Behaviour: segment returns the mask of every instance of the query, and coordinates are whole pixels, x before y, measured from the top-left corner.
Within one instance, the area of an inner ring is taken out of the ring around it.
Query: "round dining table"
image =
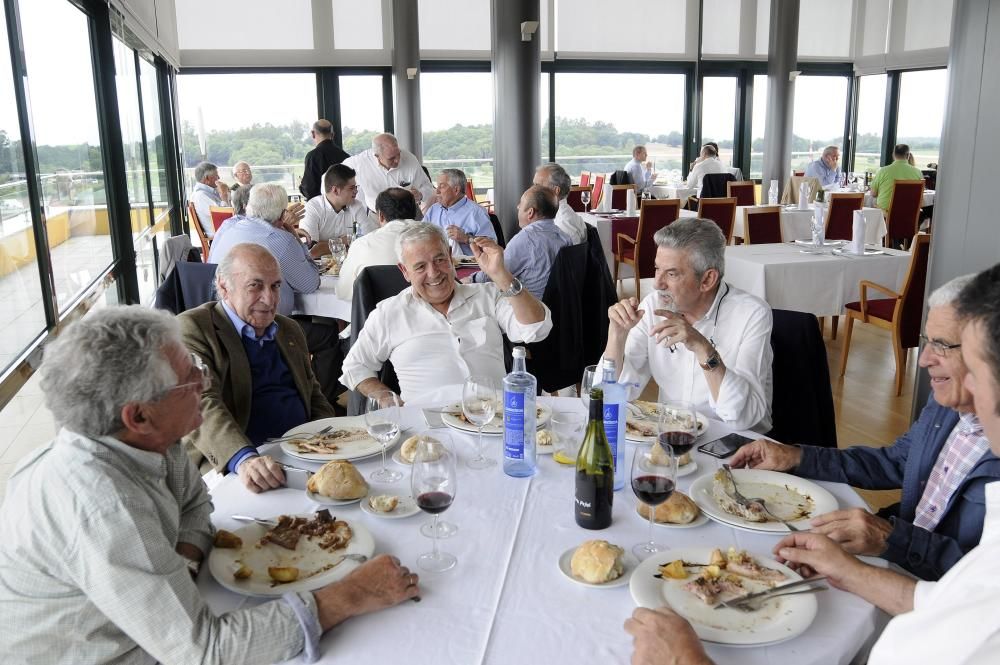
[[[416,558],[432,548],[419,529],[430,517],[422,513],[403,519],[385,519],[363,512],[358,503],[330,508],[335,517],[361,523],[374,535],[376,553],[389,553],[419,574],[422,602],[406,602],[390,609],[350,619],[327,633],[321,641],[321,663],[443,665],[537,663],[579,665],[583,663],[628,663],[633,643],[622,625],[636,607],[627,584],[611,588],[588,588],[566,577],[557,565],[561,554],[589,539],[605,539],[630,551],[634,544],[646,541],[648,524],[636,511],[637,501],[628,484],[614,495],[612,526],[602,531],[588,531],[577,526],[574,519],[574,468],[557,464],[550,455],[539,455],[536,475],[526,478],[509,477],[498,467],[476,471],[464,465],[475,453],[475,435],[444,427],[431,433],[448,432],[458,460],[456,501],[441,517],[457,526],[455,535],[439,541],[439,547],[457,557],[457,566],[443,573],[430,574],[417,570]],[[798,637],[762,646],[740,647],[706,644],[709,655],[719,664],[759,665],[845,665],[863,658],[884,615],[866,601],[832,588],[816,595],[819,609],[812,624]],[[213,522],[217,528],[236,529],[242,525],[230,517],[235,513],[262,517],[311,512],[320,508],[300,489],[283,488],[256,495],[246,490],[235,476],[228,475],[212,488]],[[768,557],[781,536],[746,531],[709,521],[695,528],[654,527],[656,539],[672,548],[696,547],[745,549],[759,557]],[[266,601],[224,590],[205,566],[197,581],[206,602],[217,614]],[[454,388],[437,392],[453,399],[434,398],[401,408],[402,438],[430,429],[422,408],[440,408],[454,404]],[[723,461],[695,452],[696,472],[678,478],[678,490],[686,492],[696,477],[714,473]],[[410,469],[388,459],[387,463],[405,474],[399,482],[389,485],[371,484],[370,493],[410,494]],[[865,506],[859,496],[845,484],[821,482],[842,507]],[[539,398],[557,412],[586,410],[579,398]],[[722,422],[711,420],[697,443],[710,441],[733,431]],[[268,452],[283,462],[312,470],[321,466],[289,456],[275,445]],[[381,466],[380,455],[354,462],[365,477]],[[487,436],[486,447],[499,460],[502,436]],[[639,444],[626,443],[626,465]],[[344,561],[345,569],[359,564]]]

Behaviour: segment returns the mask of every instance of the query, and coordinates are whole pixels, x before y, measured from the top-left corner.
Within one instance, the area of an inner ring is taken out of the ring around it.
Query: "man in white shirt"
[[[705,175],[709,174],[728,173],[727,169],[717,157],[718,153],[716,149],[710,145],[707,144],[701,148],[700,159],[694,166],[689,173],[686,183],[687,188],[696,188],[700,190]]]
[[[868,665],[913,665],[917,663],[948,663],[952,665],[992,665],[1000,652],[1000,574],[996,568],[1000,556],[1000,482],[985,486],[986,515],[981,542],[936,582],[922,581],[861,562],[825,536],[801,531],[786,537],[774,548],[778,559],[799,568],[805,576],[826,575],[831,585],[862,597],[893,616],[869,654]],[[968,370],[964,385],[973,395],[975,408],[994,453],[1000,455],[1000,263],[977,275],[961,292],[956,309],[964,324],[961,336],[961,352]],[[636,610],[624,627],[636,639],[632,665],[712,665],[689,623],[667,608]]]
[[[738,430],[751,429],[764,433],[771,429],[772,353],[770,342],[772,319],[770,307],[763,301],[723,282],[725,239],[717,225],[695,218],[681,219],[655,233],[655,290],[639,303],[635,297],[624,299],[609,309],[609,335],[604,357],[613,359],[620,372],[620,382],[638,384],[629,392],[634,399],[652,377],[659,387],[659,400],[683,400]]]
[[[419,205],[426,197],[429,201],[434,195],[434,187],[415,156],[408,151],[401,149],[396,138],[392,134],[377,134],[372,140],[372,148],[350,157],[342,162],[357,171],[357,180],[362,200],[369,209],[375,209],[375,201],[379,193],[391,187],[398,186],[411,191]]]
[[[240,188],[252,185],[253,175],[250,165],[245,161],[238,161],[233,167],[232,172],[233,176],[236,181],[230,189],[233,193]]]
[[[647,160],[647,151],[644,146],[640,145],[634,147],[632,151],[632,159],[626,164],[624,169],[629,175],[632,181],[636,186],[637,190],[640,194],[651,187],[656,177],[656,173],[652,171],[652,162]]]
[[[195,168],[194,177],[196,181],[191,194],[191,200],[194,204],[198,219],[207,238],[213,238],[215,234],[215,228],[211,218],[210,207],[215,206],[229,206],[229,187],[221,182],[216,165],[208,162],[201,162]]]
[[[440,229],[432,223],[412,223],[397,237],[397,253],[400,269],[411,286],[396,296],[382,301],[371,314],[343,364],[342,384],[367,396],[388,388],[376,378],[385,361],[391,361],[399,380],[402,399],[407,402],[441,386],[460,384],[471,375],[489,376],[499,381],[505,374],[502,332],[512,341],[534,342],[545,338],[552,326],[549,309],[531,295],[504,266],[502,249],[494,241],[484,238],[473,239],[472,248],[481,269],[490,276],[493,284],[458,284],[447,241]]]
[[[417,214],[417,206],[411,192],[394,186],[379,194],[375,204],[380,228],[359,238],[352,243],[340,270],[336,291],[339,298],[348,301],[352,300],[354,284],[358,274],[366,267],[374,265],[395,265],[397,260],[395,248],[396,239]]]
[[[567,204],[567,199],[571,186],[571,181],[570,177],[563,167],[555,163],[549,163],[537,167],[533,181],[534,185],[545,187],[558,197],[558,210],[554,219],[556,227],[566,235],[575,244],[579,244],[587,240],[586,222]]]
[[[323,193],[309,200],[305,206],[305,216],[299,227],[308,233],[312,241],[318,243],[313,247],[312,256],[318,257],[328,253],[328,240],[338,239],[346,243],[350,242],[355,230],[361,235],[375,229],[375,222],[371,218],[364,203],[357,200],[358,188],[355,171],[344,164],[335,164],[326,171],[323,177]]]

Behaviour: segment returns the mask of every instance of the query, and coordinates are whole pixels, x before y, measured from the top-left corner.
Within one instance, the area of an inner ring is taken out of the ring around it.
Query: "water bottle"
[[[525,477],[533,475],[537,469],[535,440],[536,434],[536,404],[537,382],[535,377],[526,371],[525,351],[524,347],[518,346],[513,349],[513,369],[503,380],[504,406],[504,434],[503,469],[506,474],[515,477]]]
[[[624,488],[626,471],[624,463],[626,414],[627,390],[622,384],[617,383],[615,361],[611,359],[604,359],[602,363],[603,379],[601,385],[604,396],[603,418],[606,435],[610,446],[614,463],[614,491]]]
[[[778,205],[778,180],[771,180],[770,187],[768,193],[768,199],[769,205]]]

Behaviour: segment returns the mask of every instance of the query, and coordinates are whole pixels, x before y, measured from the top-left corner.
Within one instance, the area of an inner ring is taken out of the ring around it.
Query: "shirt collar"
[[[468,197],[464,195],[450,207],[444,206],[442,203],[442,208],[449,211],[458,209],[459,208],[469,201]]]
[[[707,313],[699,320],[706,321],[711,318],[715,317],[722,300],[726,295],[730,288],[727,283],[720,281],[715,298]]]
[[[255,329],[239,317],[225,300],[219,300],[223,307],[234,327],[241,336],[260,343],[274,341],[278,327],[276,320],[272,322],[265,331],[264,336],[258,337]]]
[[[380,163],[374,150],[369,149],[371,150],[370,154],[372,161],[374,165],[379,171],[387,174],[392,172],[398,170],[399,167],[395,167],[387,169]],[[401,152],[400,161],[400,165],[402,162],[402,154]]]
[[[960,431],[967,435],[982,436],[984,432],[982,425],[975,413],[968,412],[964,413],[961,413],[959,419],[959,425]]]
[[[164,477],[166,470],[166,458],[164,454],[139,449],[111,436],[101,436],[93,439],[119,455],[126,458],[144,474],[155,477]]]

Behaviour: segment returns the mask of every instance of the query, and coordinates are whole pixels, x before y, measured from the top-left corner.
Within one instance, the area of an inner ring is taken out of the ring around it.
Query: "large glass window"
[[[928,163],[938,163],[941,135],[947,90],[948,77],[946,68],[933,70],[911,71],[901,73],[898,113],[896,131],[897,143],[909,144],[917,168],[925,168]]]
[[[582,171],[606,173],[623,168],[631,158],[631,149],[638,144],[645,144],[657,171],[661,173],[671,170],[681,171],[684,127],[685,74],[558,73],[555,80],[556,136],[556,159],[574,178]],[[642,101],[623,105],[621,94],[627,93]]]
[[[733,148],[735,133],[735,110],[737,91],[737,77],[703,77],[702,125],[701,131],[702,145],[712,141],[719,145],[720,159],[727,165],[733,165]]]
[[[762,178],[763,160],[765,152],[765,135],[768,94],[768,75],[755,75],[753,79],[753,93],[751,123],[751,149],[750,178]]]
[[[134,51],[117,38],[113,38],[116,79],[116,86],[120,126],[124,151],[127,189],[131,213],[131,229],[134,238],[145,231],[150,224],[148,193],[143,147],[139,96]]]
[[[5,48],[0,54],[0,84],[9,94],[0,95],[0,374],[4,371],[31,342],[44,330],[46,326],[38,268],[36,259],[17,110],[14,95],[10,93],[13,80],[9,51]],[[8,42],[4,12],[0,12],[0,38],[5,46]]]
[[[540,76],[540,86],[539,97],[541,132],[541,146],[540,153],[542,162],[546,162],[550,160],[549,145],[550,130],[549,121],[549,96],[550,74],[542,72]]]
[[[487,72],[435,72],[421,74],[421,111],[423,150],[423,161],[433,180],[442,168],[459,168],[472,180],[476,193],[483,193],[493,186],[494,131],[493,126],[493,76]],[[455,103],[458,98],[463,103]]]
[[[356,154],[370,148],[372,136],[384,132],[384,111],[382,87],[383,76],[378,75],[340,75],[339,79],[341,124],[343,133],[342,145],[349,154]]]
[[[853,168],[854,172],[875,172],[881,164],[881,149],[885,110],[886,83],[887,79],[886,74],[864,76],[858,77],[858,100]]]
[[[37,0],[19,3],[34,130],[54,282],[56,303],[63,312],[81,292],[91,285],[113,260],[106,201],[89,37],[89,19],[70,3],[60,0]],[[53,57],[56,44],[59,57]]]
[[[168,188],[166,174],[166,156],[163,141],[159,101],[157,74],[154,66],[140,56],[139,62],[140,86],[145,134],[146,139],[154,210],[153,224],[157,224],[169,210]]]
[[[792,157],[791,162],[793,170],[802,170],[812,161],[819,159],[825,146],[834,144],[843,150],[843,134],[847,104],[848,78],[843,76],[813,76],[806,75],[796,77],[795,86]]]

